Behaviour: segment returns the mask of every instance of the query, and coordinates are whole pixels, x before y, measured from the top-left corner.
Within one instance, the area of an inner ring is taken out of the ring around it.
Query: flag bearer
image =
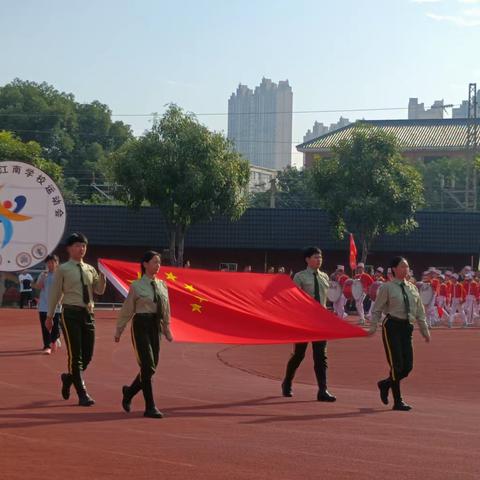
[[[140,371],[130,386],[123,386],[122,391],[123,395],[122,406],[126,412],[130,412],[132,398],[142,389],[145,402],[145,409],[144,416],[151,418],[162,418],[163,414],[156,408],[153,396],[152,379],[159,361],[160,341],[162,332],[168,341],[174,340],[170,331],[170,307],[167,287],[164,281],[158,280],[156,276],[160,268],[161,260],[160,254],[154,251],[147,251],[141,261],[142,278],[133,282],[119,315],[115,335],[115,342],[119,342],[122,333],[128,322],[132,319],[131,330],[132,341]]]
[[[53,318],[57,305],[63,296],[62,330],[64,334],[68,357],[68,372],[61,375],[63,399],[68,399],[70,395],[70,388],[73,383],[78,395],[80,406],[91,406],[96,402],[88,395],[82,375],[91,361],[93,355],[95,338],[95,327],[93,293],[101,295],[105,292],[106,282],[103,274],[98,274],[94,267],[85,263],[83,259],[87,250],[88,239],[81,233],[73,233],[66,241],[69,260],[56,270],[49,296],[46,326],[51,331],[53,324]]]
[[[329,279],[328,275],[320,270],[323,261],[321,249],[314,247],[309,247],[303,251],[303,258],[307,265],[306,269],[296,273],[293,280],[304,291],[325,307],[327,298],[327,291],[329,287]],[[317,401],[332,402],[336,401],[336,397],[327,390],[327,341],[314,341],[312,344],[313,351],[314,369],[318,385]],[[294,345],[294,350],[287,364],[285,376],[282,385],[282,394],[286,397],[293,397],[292,383],[297,369],[304,358],[308,343],[298,343]]]
[[[382,403],[388,404],[388,396],[391,388],[394,401],[393,410],[408,411],[412,408],[402,400],[400,382],[411,372],[413,365],[412,333],[414,320],[419,325],[420,331],[426,342],[430,342],[430,334],[425,318],[425,311],[418,292],[415,286],[406,280],[409,269],[408,261],[402,257],[395,257],[390,264],[394,278],[380,287],[373,309],[369,335],[374,334],[383,312],[386,315],[382,326],[382,336],[387,358],[390,368],[390,373],[388,378],[381,380],[377,383]]]

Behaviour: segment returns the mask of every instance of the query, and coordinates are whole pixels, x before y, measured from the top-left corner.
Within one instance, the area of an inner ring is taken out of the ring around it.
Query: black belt
[[[87,307],[78,306],[74,305],[63,305],[64,310],[65,309],[68,309],[78,311],[87,311]]]
[[[156,318],[156,313],[136,313],[134,317],[143,318]]]
[[[390,319],[397,322],[409,322],[409,320],[407,319],[403,319],[396,317],[392,316],[388,314],[387,317],[387,319]]]

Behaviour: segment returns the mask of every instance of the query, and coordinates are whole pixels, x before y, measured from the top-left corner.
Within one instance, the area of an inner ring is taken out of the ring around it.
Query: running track
[[[386,373],[381,334],[371,338],[329,342],[330,388],[339,398],[335,404],[316,403],[310,348],[298,374],[294,399],[280,397],[280,380],[291,346],[235,346],[162,343],[161,359],[155,382],[157,405],[167,415],[163,420],[144,419],[142,415],[143,401],[141,394],[134,400],[132,414],[123,413],[120,406],[120,388],[135,376],[136,367],[129,336],[125,334],[120,344],[113,344],[114,312],[97,313],[97,342],[94,360],[86,375],[89,391],[98,403],[89,409],[76,406],[75,395],[68,401],[61,400],[59,376],[67,364],[64,349],[49,357],[40,353],[40,331],[36,311],[0,310],[0,480],[13,480],[182,479],[264,479],[273,480],[316,479],[461,480],[480,479],[480,330],[440,329],[433,332],[433,342],[428,345],[415,333],[415,368],[403,389],[405,399],[415,407],[411,412],[394,412],[380,403],[375,382]]]

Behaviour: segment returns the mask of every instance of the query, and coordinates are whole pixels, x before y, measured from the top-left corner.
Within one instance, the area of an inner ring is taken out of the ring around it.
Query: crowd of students
[[[413,272],[409,272],[407,280],[417,287],[424,306],[429,327],[435,327],[443,324],[451,328],[459,316],[463,327],[473,326],[480,317],[480,272],[475,272],[470,266],[466,266],[458,273],[447,270],[443,271],[435,267],[431,267],[422,273],[421,279],[414,278]],[[364,325],[371,315],[371,306],[375,300],[378,289],[382,283],[391,281],[393,277],[391,270],[378,267],[372,272],[366,273],[364,263],[359,263],[352,278],[346,275],[344,266],[338,265],[330,277],[331,302],[335,313],[341,317],[346,316],[345,307],[348,301],[355,304],[355,308],[359,317],[359,324]]]

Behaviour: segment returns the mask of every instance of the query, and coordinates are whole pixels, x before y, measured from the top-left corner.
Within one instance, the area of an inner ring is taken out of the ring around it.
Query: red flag
[[[207,343],[258,344],[292,343],[365,336],[364,330],[342,320],[327,310],[295,285],[288,275],[222,272],[216,272],[193,269],[185,269],[162,266],[158,278],[165,280],[168,286],[172,317],[171,328],[176,341]],[[131,282],[140,277],[140,264],[113,260],[99,259],[99,268],[119,291],[126,297]]]
[[[349,261],[350,267],[352,271],[356,269],[357,261],[356,263],[357,254],[357,250],[354,239],[353,234],[350,234],[350,244]]]

